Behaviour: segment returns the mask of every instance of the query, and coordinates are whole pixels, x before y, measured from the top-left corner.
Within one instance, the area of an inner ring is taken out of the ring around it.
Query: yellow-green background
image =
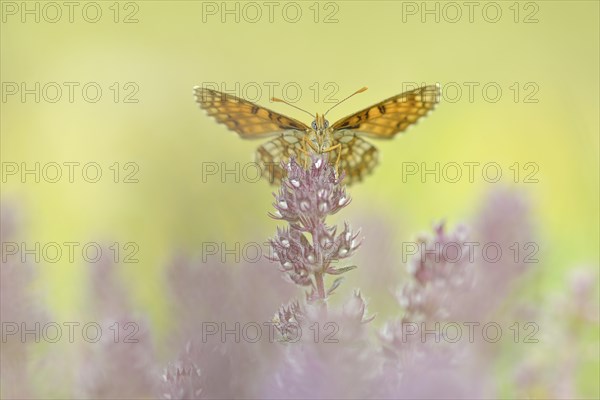
[[[443,217],[452,225],[469,219],[480,205],[484,193],[500,184],[488,184],[477,175],[476,183],[421,183],[416,177],[403,184],[400,178],[401,162],[498,162],[503,168],[503,182],[511,185],[510,164],[532,162],[539,164],[538,183],[511,184],[530,193],[540,244],[541,291],[560,287],[566,271],[576,265],[598,265],[599,4],[595,1],[539,1],[538,24],[513,23],[512,2],[500,2],[504,17],[496,24],[485,22],[478,7],[471,24],[464,14],[460,23],[434,22],[431,15],[425,24],[416,15],[403,22],[401,1],[338,1],[337,24],[314,23],[310,2],[301,2],[303,17],[299,23],[287,23],[278,11],[272,24],[265,14],[259,23],[221,21],[216,15],[203,22],[201,1],[139,1],[138,24],[114,23],[108,7],[114,2],[100,2],[105,16],[96,24],[86,23],[77,12],[74,22],[20,22],[17,15],[1,25],[1,81],[6,82],[99,82],[105,92],[98,104],[85,103],[78,94],[73,105],[64,99],[55,104],[19,101],[16,95],[1,105],[2,162],[99,162],[105,174],[112,163],[136,162],[140,167],[138,184],[112,183],[108,176],[97,183],[22,183],[15,177],[2,184],[2,201],[17,203],[24,216],[19,238],[28,242],[99,241],[138,242],[140,263],[124,265],[119,270],[127,279],[137,305],[151,314],[157,331],[163,331],[168,320],[167,308],[161,296],[163,270],[176,249],[198,255],[203,241],[250,242],[273,236],[276,224],[265,215],[271,210],[272,188],[265,183],[220,183],[214,177],[202,184],[202,162],[249,162],[259,141],[243,141],[199,111],[192,97],[192,86],[208,82],[224,83],[229,87],[257,81],[264,90],[259,103],[307,122],[308,116],[281,104],[270,104],[264,82],[298,82],[304,95],[296,104],[313,112],[324,111],[329,105],[315,103],[309,85],[333,82],[339,86],[338,99],[366,84],[370,89],[337,108],[329,117],[333,120],[400,92],[405,82],[459,82],[464,90],[462,99],[455,103],[444,102],[424,121],[406,135],[389,141],[375,143],[381,151],[381,163],[372,176],[350,190],[354,202],[339,216],[350,221],[374,216],[388,222],[395,241],[409,240]],[[39,281],[51,310],[66,317],[81,306],[83,267],[62,263],[42,269]],[[108,87],[114,82],[139,84],[138,104],[113,103]],[[510,85],[531,82],[538,84],[537,104],[514,103]],[[499,82],[504,94],[498,103],[484,102],[480,88],[487,82]],[[349,286],[357,286],[377,266],[362,265],[351,277]],[[467,101],[465,82],[480,82],[473,102]],[[360,250],[367,253],[371,236]]]

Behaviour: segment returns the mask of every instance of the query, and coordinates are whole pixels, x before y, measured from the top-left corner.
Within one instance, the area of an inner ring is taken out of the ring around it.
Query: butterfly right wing
[[[298,160],[302,160],[306,155],[302,142],[302,138],[305,133],[298,131],[287,131],[280,136],[259,146],[256,153],[256,162],[260,167],[262,172],[262,176],[272,184],[279,185],[286,173],[281,166],[281,161],[289,162],[290,157],[294,156]]]
[[[214,117],[218,122],[226,125],[229,129],[234,131],[244,138],[258,138],[272,135],[288,130],[296,130],[305,131],[310,128],[298,120],[283,115],[235,96],[210,89],[196,86],[194,92],[197,102],[202,109],[206,110],[208,115]]]

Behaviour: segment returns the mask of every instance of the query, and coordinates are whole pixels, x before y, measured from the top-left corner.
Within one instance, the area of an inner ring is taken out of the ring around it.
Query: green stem
[[[317,288],[318,298],[320,309],[322,313],[326,313],[327,311],[326,296],[324,282],[324,274],[321,272],[315,272],[315,275],[314,273]]]
[[[324,302],[325,298],[324,277],[322,272],[316,272],[315,275],[315,279],[320,300],[321,298]]]
[[[316,224],[312,226],[317,226],[311,233],[313,241],[313,248],[315,252],[315,261],[317,265],[321,266],[320,271],[314,273],[317,290],[318,295],[322,305],[323,309],[326,309],[326,298],[324,280],[324,273],[325,269],[323,265],[323,261],[322,256],[320,249],[320,243],[318,235],[319,230],[319,226]],[[324,219],[319,221],[319,223],[322,227],[325,223]]]

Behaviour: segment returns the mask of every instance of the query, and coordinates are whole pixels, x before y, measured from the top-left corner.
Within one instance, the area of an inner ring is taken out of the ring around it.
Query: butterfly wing
[[[345,171],[344,184],[349,185],[361,180],[371,172],[377,164],[378,150],[370,143],[355,135],[341,133],[338,140],[334,137],[332,144],[341,143],[340,149],[332,152],[329,157],[330,164],[334,165],[340,150],[339,172]],[[259,146],[256,153],[256,161],[261,168],[263,177],[273,184],[279,185],[286,172],[281,166],[281,160],[289,160],[292,155],[299,160],[304,160],[307,156],[302,144],[302,137],[292,134],[285,134]]]
[[[206,110],[208,115],[214,117],[218,122],[226,125],[229,129],[234,131],[244,138],[258,138],[280,133],[286,130],[299,130],[304,132],[309,128],[303,123],[295,119],[280,114],[273,111],[232,95],[227,94],[210,89],[196,86],[194,89],[194,94],[197,102],[202,109]]]
[[[341,152],[339,164],[339,171],[345,171],[344,184],[349,185],[361,180],[368,174],[372,172],[378,161],[378,153],[376,147],[354,134],[347,131],[342,131],[334,135],[334,144],[341,143]],[[330,156],[330,161],[335,161],[337,155],[337,151]]]
[[[432,110],[439,101],[440,93],[439,84],[426,86],[403,93],[385,100],[346,117],[336,122],[332,127],[333,130],[351,130],[359,134],[377,138],[391,138],[398,133],[404,131],[411,125],[415,123],[422,117]]]
[[[295,156],[299,160],[306,156],[302,144],[302,136],[298,133],[286,132],[286,133],[258,147],[256,154],[256,162],[261,167],[263,177],[273,184],[279,185],[282,179],[285,175],[285,171],[281,166],[281,161],[284,160],[288,161],[291,156]]]

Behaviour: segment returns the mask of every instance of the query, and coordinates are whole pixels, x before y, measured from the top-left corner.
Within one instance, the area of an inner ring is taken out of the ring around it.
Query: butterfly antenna
[[[328,114],[327,113],[337,106],[345,101],[350,98],[357,94],[361,93],[367,90],[369,88],[365,87],[362,87],[362,88],[353,93],[340,101],[334,105],[325,112],[324,116]]]
[[[307,111],[299,107],[284,100],[277,98],[274,97],[270,100],[274,102],[279,102],[284,103],[292,107],[304,112],[308,114],[312,117],[314,118],[314,115]]]

